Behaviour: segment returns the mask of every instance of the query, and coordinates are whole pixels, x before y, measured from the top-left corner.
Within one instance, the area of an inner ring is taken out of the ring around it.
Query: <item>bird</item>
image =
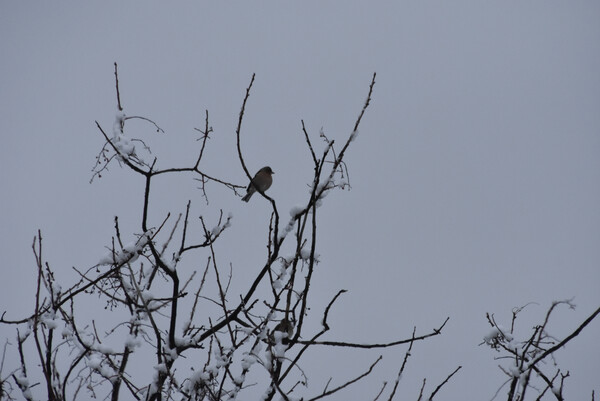
[[[274,174],[273,170],[269,166],[265,166],[258,171],[252,179],[247,188],[247,192],[241,201],[248,202],[252,196],[257,190],[260,192],[264,192],[269,189],[272,184],[272,174]]]
[[[276,325],[273,331],[269,333],[269,343],[274,344],[280,341],[280,342],[284,344],[288,344],[293,337],[294,325],[294,320],[289,319],[285,317]],[[283,333],[276,338],[274,334],[276,332]],[[279,340],[276,339],[279,338]]]
[[[286,334],[288,339],[292,337],[293,333],[294,326],[292,321],[287,318],[284,318],[275,326],[274,331],[278,331]]]

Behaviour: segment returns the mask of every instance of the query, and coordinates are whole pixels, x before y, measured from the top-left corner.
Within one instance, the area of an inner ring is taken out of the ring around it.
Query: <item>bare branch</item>
[[[448,375],[444,381],[439,385],[436,388],[432,393],[429,398],[429,401],[433,400],[434,397],[443,386],[449,381],[451,377],[459,371],[462,367],[463,366],[458,366],[452,373]]]
[[[379,356],[371,365],[367,371],[353,379],[339,386],[327,391],[325,391],[321,394],[315,397],[309,399],[308,401],[315,401],[317,400],[333,394],[343,389],[365,377],[371,373],[373,369],[381,360],[383,356]]]
[[[384,348],[391,347],[402,344],[411,343],[415,341],[420,341],[430,337],[436,336],[441,334],[441,331],[450,318],[447,318],[444,322],[439,328],[435,329],[431,332],[420,336],[412,337],[409,339],[399,340],[387,343],[377,343],[367,344],[353,343],[334,341],[308,341],[300,340],[297,342],[301,344],[314,345],[323,345],[341,347],[361,348],[365,349]]]

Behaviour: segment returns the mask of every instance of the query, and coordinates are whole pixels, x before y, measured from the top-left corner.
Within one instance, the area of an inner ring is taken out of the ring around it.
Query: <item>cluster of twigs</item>
[[[570,375],[569,371],[563,372],[558,368],[553,354],[563,347],[580,333],[600,312],[600,307],[595,311],[578,327],[571,334],[560,340],[548,333],[548,327],[551,315],[559,305],[565,305],[572,309],[576,308],[572,300],[554,301],[549,308],[542,323],[533,327],[533,331],[529,337],[523,340],[515,339],[515,326],[518,315],[527,305],[513,309],[512,318],[510,328],[506,328],[497,323],[493,315],[487,314],[488,321],[492,329],[482,342],[501,354],[497,359],[502,360],[509,360],[508,364],[498,366],[508,378],[496,393],[496,397],[502,388],[508,384],[508,401],[515,401],[524,400],[527,393],[531,390],[536,392],[535,396],[538,401],[548,393],[559,401],[564,401],[564,387],[565,381]],[[549,370],[546,362],[550,358],[553,362]],[[592,392],[592,401],[595,396]],[[552,373],[547,372],[552,369]]]

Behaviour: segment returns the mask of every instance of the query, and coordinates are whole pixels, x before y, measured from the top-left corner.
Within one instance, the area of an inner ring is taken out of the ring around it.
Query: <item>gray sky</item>
[[[277,173],[270,192],[283,212],[305,201],[312,170],[299,123],[303,118],[315,144],[320,129],[340,143],[347,137],[362,106],[373,71],[378,72],[373,101],[347,157],[352,191],[332,193],[320,210],[320,263],[311,300],[315,318],[339,288],[350,290],[333,309],[331,338],[364,342],[409,338],[414,325],[422,333],[451,318],[442,336],[416,346],[399,390],[405,399],[416,399],[422,378],[427,377],[430,391],[459,364],[464,367],[437,398],[489,400],[504,380],[491,351],[478,345],[488,330],[486,311],[509,326],[512,308],[534,301],[519,320],[523,337],[542,319],[551,301],[575,297],[576,311],[559,310],[551,328],[558,337],[567,334],[600,305],[600,23],[600,3],[588,1],[472,2],[329,2],[227,2],[171,6],[163,2],[29,3],[4,1],[0,6],[0,104],[2,215],[0,238],[4,274],[0,284],[0,305],[14,316],[31,312],[35,279],[31,240],[39,227],[45,237],[45,257],[65,281],[73,280],[70,266],[90,267],[103,255],[113,233],[113,215],[120,215],[123,233],[139,233],[142,180],[115,166],[90,186],[91,168],[103,142],[93,120],[111,130],[116,108],[112,62],[119,62],[121,94],[126,114],[150,117],[167,132],[162,137],[142,122],[130,122],[128,134],[152,141],[161,167],[192,165],[198,148],[193,127],[203,128],[205,108],[215,131],[203,163],[206,172],[243,185],[246,180],[235,154],[234,133],[241,102],[252,73],[257,73],[243,126],[243,146],[250,171],[269,164]],[[207,208],[191,176],[158,182],[151,215],[157,225],[169,210],[178,214],[192,198],[195,212],[214,219],[216,206],[234,214],[233,225],[222,242],[220,260],[224,267],[232,262],[236,289],[261,268],[270,207],[259,197],[246,204],[218,187],[209,188],[211,207]],[[556,357],[561,368],[572,372],[566,386],[568,399],[589,399],[593,388],[598,392],[600,322],[596,321]],[[379,354],[362,352],[345,354],[314,353],[307,355],[304,368],[317,374],[311,383],[314,395],[331,375],[339,382],[365,368]],[[393,381],[405,349],[388,350],[384,363],[367,382],[334,399],[373,399],[382,380]],[[2,338],[14,333],[0,326]]]

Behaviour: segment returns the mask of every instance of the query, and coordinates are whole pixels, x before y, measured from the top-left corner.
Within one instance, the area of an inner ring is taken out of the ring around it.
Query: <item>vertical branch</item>
[[[361,111],[357,120],[356,120],[353,132],[356,132],[359,126],[363,116],[370,103],[376,77],[376,72],[374,72],[371,83],[370,83],[368,95],[364,105]]]
[[[197,130],[203,134],[202,138],[202,143],[200,152],[196,162],[194,166],[194,170],[197,170],[200,162],[202,158],[206,143],[209,138],[209,133],[213,131],[211,127],[209,127],[209,123],[208,110],[205,110],[205,127],[204,131]]]
[[[236,130],[236,141],[239,159],[243,169],[249,181],[252,181],[252,176],[248,170],[243,157],[241,148],[240,139],[241,127],[245,110],[246,104],[249,97],[252,86],[255,79],[255,74],[253,73],[249,86],[247,87],[246,92],[239,115],[238,124]]]
[[[235,345],[235,341],[232,330],[230,325],[230,321],[226,304],[226,296],[225,292],[221,283],[219,272],[217,267],[216,258],[212,241],[209,241],[210,244],[209,247],[211,254],[212,263],[216,278],[219,294],[220,300],[220,304],[223,310],[224,316],[224,320],[227,321],[227,325],[230,336],[231,341],[233,345]],[[210,238],[210,234],[207,229],[203,219],[201,216],[201,221],[206,238]]]
[[[114,62],[114,71],[116,88],[116,92],[118,105],[118,109],[119,111],[123,111],[122,105],[121,104],[119,87],[118,72],[118,67],[116,62]]]
[[[412,336],[409,347],[405,354],[402,364],[395,381],[394,386],[388,400],[392,401],[395,394],[397,390],[398,385],[405,368],[408,359],[411,354],[412,349],[414,342],[416,330],[416,325],[414,328],[413,326],[413,331]]]
[[[304,120],[301,120],[302,130],[309,149],[315,166],[318,166],[319,163],[313,148],[308,134],[306,130]]]
[[[38,247],[36,252],[36,238],[35,238],[32,246],[36,262],[38,273],[36,292],[36,297],[33,328],[33,333],[38,355],[46,383],[46,388],[49,400],[56,400],[52,384],[51,357],[52,330],[50,330],[50,337],[49,341],[44,341],[45,353],[45,357],[39,337],[40,319],[42,311],[42,307],[40,304],[40,299],[41,285],[43,278],[42,238],[41,234],[41,230],[38,230],[37,243],[38,241]]]

